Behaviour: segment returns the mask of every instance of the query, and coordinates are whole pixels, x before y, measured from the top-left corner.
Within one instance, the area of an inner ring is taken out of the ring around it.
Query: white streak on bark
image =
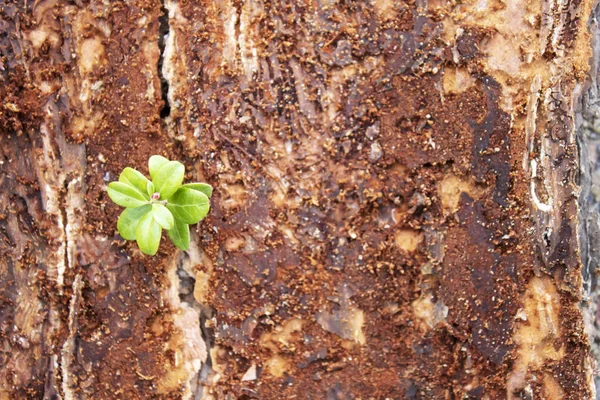
[[[162,75],[169,84],[168,97],[169,103],[172,109],[177,109],[179,103],[176,98],[176,90],[178,86],[176,83],[176,72],[180,66],[179,63],[182,62],[177,54],[177,33],[176,29],[170,29],[168,34],[166,35],[165,46],[163,57]],[[169,23],[170,25],[182,18],[179,6],[176,1],[167,0],[164,5],[169,13]]]
[[[75,336],[77,329],[76,321],[78,308],[78,303],[81,296],[82,279],[81,275],[78,274],[73,282],[73,294],[70,301],[68,325],[69,331],[69,335],[61,350],[61,363],[62,387],[65,400],[70,400],[75,398],[72,390],[71,389],[71,376],[69,372],[75,353]]]
[[[536,189],[535,179],[537,178],[537,162],[534,158],[531,161],[531,181],[530,185],[532,200],[537,209],[544,212],[552,212],[552,198],[549,198],[548,203],[544,203],[540,201],[539,197],[537,196]]]
[[[235,66],[237,58],[238,40],[235,27],[237,22],[237,9],[232,5],[230,1],[227,1],[223,6],[222,16],[224,25],[224,32],[226,36],[226,40],[223,44],[223,59],[229,63],[231,67]]]
[[[39,167],[37,171],[41,189],[42,198],[42,202],[45,211],[55,217],[56,224],[56,228],[54,240],[58,245],[56,251],[53,255],[56,260],[48,265],[56,265],[56,276],[49,274],[49,278],[55,278],[60,292],[62,295],[64,282],[66,245],[64,230],[65,221],[61,212],[59,201],[59,192],[58,188],[62,187],[64,180],[64,175],[56,172],[61,170],[60,166],[53,148],[47,123],[43,123],[40,127],[40,131],[42,138],[42,159],[37,159]],[[53,171],[57,175],[52,175]]]
[[[239,36],[240,56],[247,81],[251,81],[253,77],[259,70],[257,47],[252,34],[252,22],[254,17],[264,12],[262,1],[246,1],[242,7],[240,19],[240,32]]]
[[[82,210],[85,206],[84,201],[83,194],[81,190],[82,181],[82,177],[78,175],[78,177],[70,181],[67,187],[67,194],[65,208],[67,221],[66,222],[65,232],[66,236],[66,253],[68,266],[71,267],[75,265],[75,257],[77,253],[76,243],[81,234],[81,225],[80,220],[77,214],[78,210]]]

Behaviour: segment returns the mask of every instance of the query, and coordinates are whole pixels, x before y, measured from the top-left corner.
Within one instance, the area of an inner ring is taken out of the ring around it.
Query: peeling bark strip
[[[575,109],[589,65],[591,41],[586,29],[593,0],[537,1],[326,1],[200,0],[48,1],[0,2],[0,252],[0,398],[139,398],[264,399],[503,398],[592,399],[594,395],[590,348],[581,307],[584,285],[577,233],[589,229],[578,225],[578,154],[575,142]],[[182,160],[195,179],[214,185],[213,211],[193,234],[190,252],[181,253],[165,240],[157,257],[146,257],[116,234],[117,207],[109,201],[104,188],[126,165],[143,169],[152,153]],[[594,191],[584,178],[584,193]]]

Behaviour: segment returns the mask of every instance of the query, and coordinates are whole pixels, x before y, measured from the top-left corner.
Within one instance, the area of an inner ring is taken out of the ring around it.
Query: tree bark
[[[594,291],[591,205],[585,202],[592,190],[585,135],[596,89],[595,73],[587,75],[598,28],[590,21],[593,0],[395,1],[132,0],[128,1],[0,0],[0,223],[0,399],[174,398],[215,399],[591,399],[595,396],[592,352]],[[119,208],[106,196],[106,186],[128,165],[144,172],[153,153],[184,162],[189,180],[206,181],[215,187],[210,216],[192,230],[191,250],[181,253],[164,238],[157,256],[147,257],[115,232]]]

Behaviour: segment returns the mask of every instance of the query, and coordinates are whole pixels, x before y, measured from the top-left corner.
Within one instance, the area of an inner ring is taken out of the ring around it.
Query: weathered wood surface
[[[14,398],[391,399],[512,398],[593,399],[593,362],[581,304],[585,297],[578,237],[578,153],[575,141],[575,110],[589,66],[592,42],[586,28],[593,0],[373,1],[149,0],[113,1],[0,1],[0,317],[0,399]],[[109,201],[104,188],[126,165],[144,170],[151,154],[161,154],[184,161],[191,179],[209,181],[215,188],[212,212],[194,233],[191,251],[182,254],[164,240],[157,258],[145,257],[114,230],[119,208]]]

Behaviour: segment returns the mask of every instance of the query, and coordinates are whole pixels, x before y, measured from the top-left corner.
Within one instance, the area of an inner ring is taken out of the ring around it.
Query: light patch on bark
[[[514,366],[507,378],[507,395],[509,400],[515,398],[513,393],[527,385],[526,377],[529,371],[543,368],[546,361],[559,361],[565,356],[564,347],[555,348],[556,340],[561,337],[560,322],[560,312],[561,306],[560,297],[555,285],[549,277],[533,277],[529,283],[523,298],[524,309],[516,315],[522,320],[518,324],[513,335],[514,342],[519,348]],[[557,392],[557,382],[548,383],[553,394]]]
[[[153,104],[159,91],[160,91],[160,82],[155,70],[151,69],[151,67],[158,64],[159,56],[159,50],[156,42],[146,41],[142,46],[142,50],[146,60],[143,73],[147,80],[146,99]]]
[[[35,49],[39,49],[46,41],[50,42],[51,46],[55,46],[59,39],[53,31],[49,30],[44,26],[39,28],[32,31],[28,33],[28,38],[32,45]]]
[[[291,319],[277,326],[271,331],[265,332],[260,338],[259,342],[262,347],[269,349],[274,352],[277,352],[282,347],[288,347],[292,342],[300,337],[299,331],[300,333],[303,327],[306,322],[300,319]]]
[[[557,400],[563,400],[565,393],[554,377],[548,373],[544,373],[542,381],[542,394],[543,398]]]
[[[496,34],[489,42],[485,48],[485,51],[489,54],[488,65],[491,69],[501,71],[513,76],[517,76],[520,74],[521,64],[521,60],[519,54],[519,50],[515,43],[509,38],[507,38],[501,34]]]
[[[228,184],[222,182],[221,187],[225,196],[225,201],[224,199],[222,203],[225,210],[231,210],[238,209],[244,206],[246,203],[247,194],[244,186],[240,184]]]
[[[210,278],[210,274],[202,271],[198,271],[195,276],[194,295],[195,300],[201,304],[206,304],[207,300],[208,300],[207,296],[207,292],[209,288]]]
[[[95,37],[93,38],[85,39],[80,43],[78,51],[80,72],[85,73],[93,71],[97,67],[101,66],[107,61],[104,57],[104,47],[99,37]]]
[[[285,358],[279,355],[274,355],[266,361],[265,366],[265,371],[271,375],[277,378],[281,378],[288,372],[290,368],[289,363]]]
[[[475,78],[471,76],[471,75],[467,69],[462,67],[453,67],[449,66],[444,68],[443,77],[443,82],[442,86],[445,94],[456,93],[460,93],[464,92],[473,86],[475,82]]]
[[[394,237],[394,241],[396,245],[401,249],[408,252],[412,252],[416,250],[422,242],[423,238],[420,232],[412,230],[403,229],[395,232]]]
[[[186,389],[182,398],[187,399],[192,397],[191,379],[197,376],[202,364],[206,359],[207,355],[205,345],[201,335],[199,324],[200,318],[198,312],[183,302],[182,302],[174,313],[174,324],[180,330],[180,334],[173,335],[169,343],[169,348],[174,352],[175,358],[174,364],[169,368],[159,382],[159,392],[166,394],[182,386]]]
[[[366,338],[362,330],[362,328],[365,322],[364,312],[361,310],[350,306],[346,306],[339,310],[327,311],[318,312],[315,316],[317,323],[325,330],[335,334],[344,339],[352,340],[361,345],[366,344]]]
[[[180,331],[171,338],[168,347],[175,353],[175,362],[166,372],[159,382],[159,392],[167,393],[181,386],[185,388],[183,399],[189,399],[193,396],[192,380],[197,377],[201,367],[207,358],[206,346],[201,333],[199,311],[192,305],[180,300],[180,279],[177,271],[182,270],[191,276],[195,276],[195,267],[201,263],[200,252],[196,238],[192,234],[190,249],[185,257],[179,251],[175,255],[166,272],[167,281],[165,285],[166,291],[162,294],[165,301],[173,311],[174,324]]]
[[[371,3],[374,7],[375,12],[378,14],[378,18],[384,20],[388,20],[393,19],[396,14],[396,11],[401,3],[391,0],[371,0]]]
[[[448,314],[448,307],[440,300],[434,303],[433,300],[433,295],[430,293],[424,293],[412,303],[413,312],[415,316],[420,324],[423,331],[429,330],[445,320]]]
[[[252,381],[257,379],[257,368],[255,364],[252,364],[244,374],[241,379],[242,382],[247,381]]]
[[[448,173],[439,184],[438,189],[443,209],[446,214],[453,214],[458,210],[458,206],[461,194],[465,193],[475,200],[479,199],[483,194],[485,190],[481,187],[478,187],[472,178],[464,178],[451,173]]]

